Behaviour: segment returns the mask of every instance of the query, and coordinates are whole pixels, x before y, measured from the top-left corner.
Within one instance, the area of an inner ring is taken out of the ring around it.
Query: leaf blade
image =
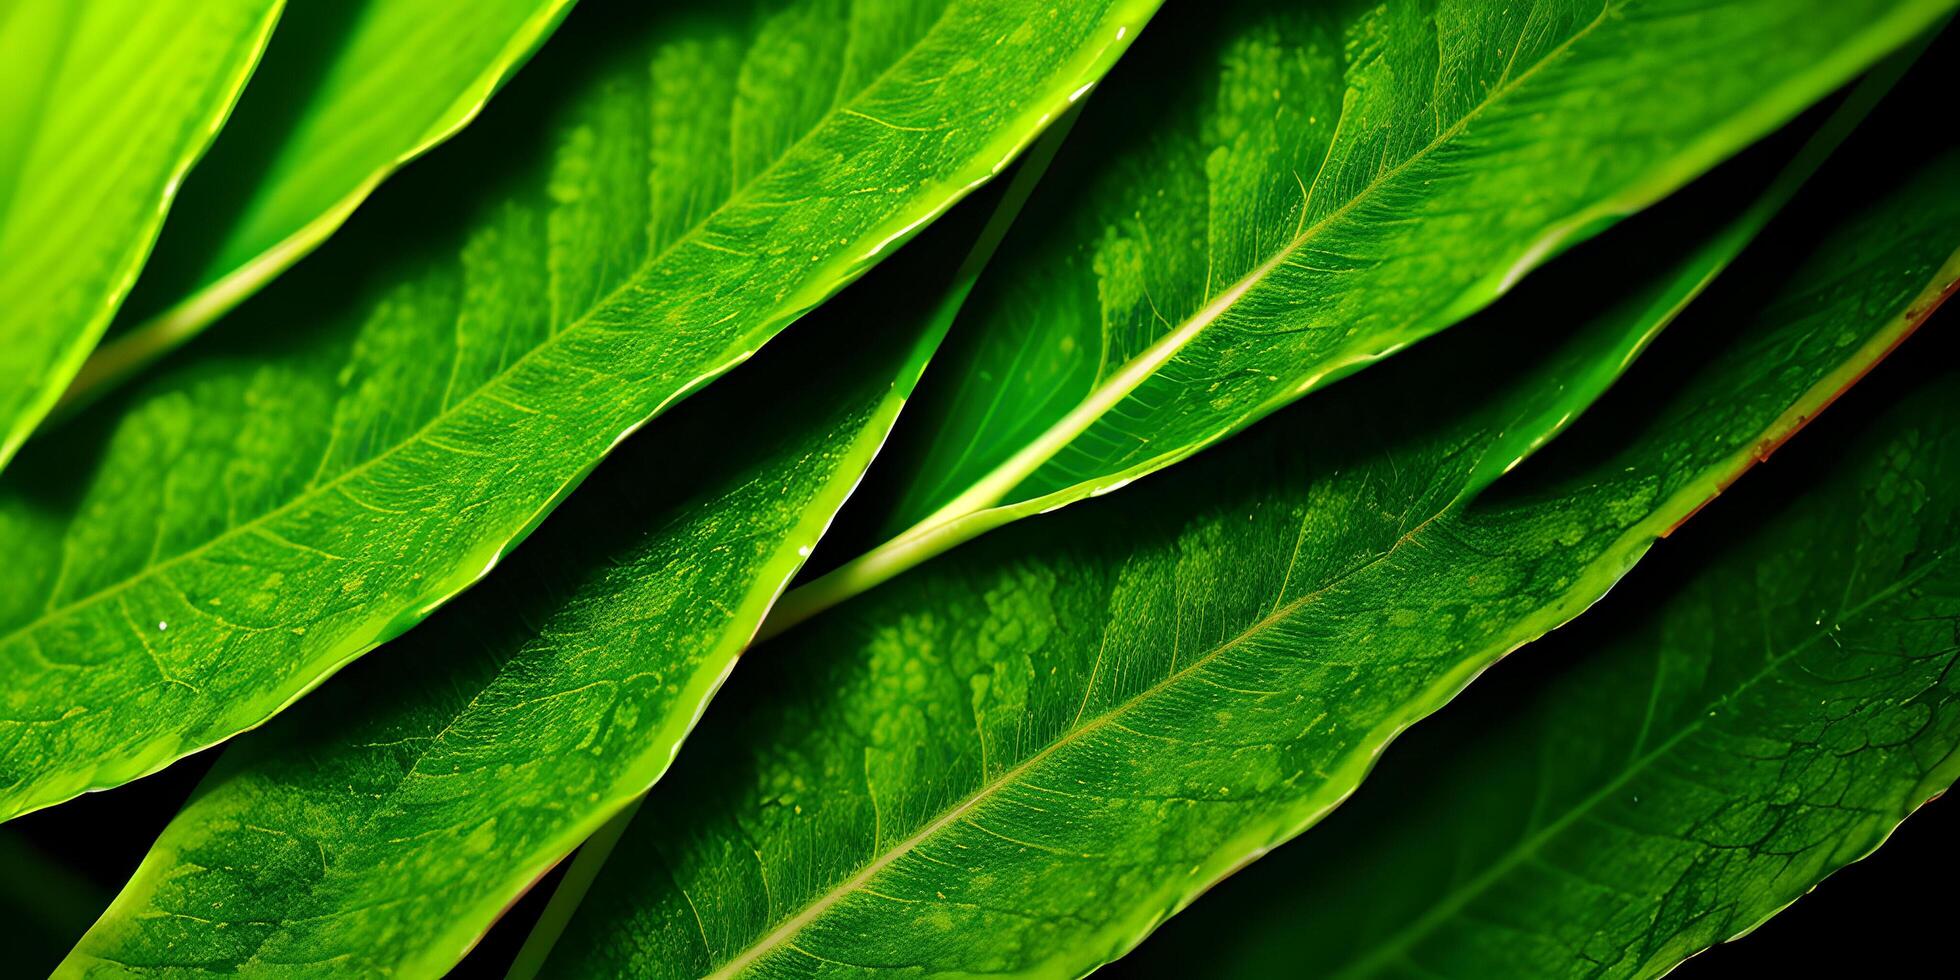
[[[285,30],[275,33],[265,63],[240,103],[238,125],[217,143],[183,191],[188,217],[165,225],[157,255],[109,332],[62,395],[60,411],[75,411],[199,332],[319,245],[395,170],[453,136],[477,116],[502,84],[554,30],[573,0],[499,0],[462,6],[430,2],[312,6],[287,16]]]
[[[7,66],[0,113],[0,253],[7,257],[0,279],[0,468],[4,468],[55,401],[109,321],[148,254],[182,178],[223,124],[252,70],[282,8],[281,0],[225,0],[212,3],[11,4],[0,12],[0,63]]]

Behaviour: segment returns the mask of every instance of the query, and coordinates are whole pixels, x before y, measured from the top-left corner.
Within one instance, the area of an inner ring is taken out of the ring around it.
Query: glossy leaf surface
[[[912,418],[923,459],[887,544],[790,600],[785,616],[824,606],[989,528],[1117,487],[1193,453],[1306,392],[1380,359],[1484,306],[1557,250],[1650,203],[1775,127],[1952,8],[1946,0],[1540,0],[1508,3],[1462,0],[1281,4],[1250,0],[1177,9],[1104,88],[1029,211],[1042,219],[1022,226],[974,300]]]
[[[71,976],[169,970],[255,974],[303,969],[432,977],[449,969],[510,902],[599,825],[658,779],[772,604],[871,462],[944,327],[923,317],[887,318],[894,274],[915,286],[951,272],[908,253],[867,279],[732,378],[684,406],[607,462],[519,555],[470,595],[232,748],[64,966]],[[806,370],[847,335],[866,345],[863,358],[835,373]]]
[[[281,0],[5,0],[0,3],[0,467],[4,467],[52,406],[108,324],[141,267],[183,177],[226,119],[280,14]]]
[[[1471,499],[1480,481],[1509,467],[1589,402],[1679,301],[1677,268],[1619,297],[1530,291],[1468,328],[1311,400],[1216,454],[1136,491],[948,557],[761,649],[621,842],[546,972],[556,975],[788,976],[887,970],[919,975],[1078,975],[1123,952],[1216,879],[1312,824],[1353,790],[1382,747],[1510,649],[1571,618],[1600,596],[1662,534],[1779,442],[1894,344],[1960,273],[1950,159],[1849,218],[1827,210],[1764,236],[1783,248],[1751,256],[1662,341],[1686,345],[1613,393],[1634,428],[1622,438],[1588,438],[1532,480],[1523,472]],[[1625,237],[1581,258],[1624,270],[1671,250]]]
[[[1716,505],[1580,623],[1519,654],[1537,674],[1493,676],[1388,752],[1378,773],[1324,825],[1222,885],[1140,950],[1130,973],[1185,977],[1196,964],[1213,976],[1658,976],[1698,950],[1745,932],[1887,838],[1901,820],[1960,776],[1960,693],[1953,670],[1960,605],[1960,409],[1951,321],[1934,325],[1882,371],[1776,461],[1774,480],[1754,481]]]
[[[0,817],[136,777],[263,721],[355,657],[404,630],[488,572],[607,452],[651,417],[732,366],[1000,168],[1116,56],[1149,12],[1149,0],[1052,5],[995,0],[844,5],[832,2],[581,5],[543,53],[462,137],[382,190],[333,244],[140,387],[100,406],[0,480],[0,691]]]
[[[570,9],[571,0],[336,0],[298,4],[285,14],[230,126],[190,178],[181,197],[179,219],[166,223],[156,252],[102,347],[86,363],[63,401],[86,401],[201,330],[328,238],[389,173],[464,127]]]

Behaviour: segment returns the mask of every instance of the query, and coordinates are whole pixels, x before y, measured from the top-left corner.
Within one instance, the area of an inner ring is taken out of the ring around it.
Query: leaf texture
[[[1936,327],[1906,348],[1911,367],[1890,365],[1777,462],[1775,483],[1754,484],[1720,504],[1584,620],[1522,655],[1550,674],[1493,677],[1389,751],[1378,774],[1324,825],[1222,886],[1139,950],[1136,975],[1186,976],[1197,963],[1211,976],[1658,977],[1698,950],[1746,933],[1837,869],[1877,848],[1907,815],[1960,777],[1960,695],[1952,669],[1960,647],[1960,504],[1947,489],[1960,482],[1960,386],[1953,332]]]
[[[801,976],[893,970],[915,975],[1079,975],[1120,954],[1221,876],[1309,826],[1351,792],[1386,743],[1509,650],[1578,614],[1665,532],[1808,418],[1908,331],[1959,273],[1949,160],[1894,196],[1849,218],[1828,212],[1765,236],[1783,249],[1758,254],[1694,306],[1669,337],[1687,349],[1614,391],[1618,416],[1636,423],[1626,438],[1593,438],[1470,499],[1478,474],[1506,468],[1587,404],[1679,302],[1672,274],[1612,300],[1530,289],[1466,329],[1308,402],[1212,456],[1133,493],[991,541],[913,573],[762,650],[628,830],[545,971],[554,976]],[[1663,251],[1662,238],[1609,241],[1590,260],[1616,269]]]
[[[10,557],[0,598],[0,688],[13,692],[0,714],[0,817],[131,779],[262,722],[364,651],[398,634],[488,572],[613,447],[663,409],[733,366],[999,169],[1110,64],[1150,11],[1148,0],[1046,6],[1017,0],[647,4],[582,4],[548,48],[461,139],[384,190],[324,252],[236,313],[235,326],[95,412],[0,481],[0,552]]]
[[[108,324],[148,254],[181,180],[225,120],[279,17],[281,0],[6,0],[0,3],[0,468],[5,466],[54,403]]]
[[[803,616],[999,524],[1112,490],[1197,451],[1307,392],[1389,355],[1484,306],[1553,253],[1657,199],[1786,120],[1952,8],[1950,2],[1794,0],[1401,0],[1290,5],[1254,1],[1192,6],[1124,65],[1077,129],[1078,154],[1065,153],[1004,254],[1016,257],[984,281],[908,426],[922,449],[890,541],[787,601],[784,617]]]
[[[478,0],[464,5],[440,0],[389,0],[382,2],[308,3],[287,12],[226,133],[201,162],[181,193],[179,219],[165,224],[158,248],[102,346],[90,356],[62,399],[67,407],[82,404],[195,334],[326,240],[389,173],[461,130],[559,23],[573,0]]]
[[[509,903],[593,830],[658,779],[787,581],[802,564],[882,443],[946,324],[929,316],[891,316],[893,286],[947,278],[948,266],[908,252],[837,300],[730,380],[694,400],[608,461],[508,567],[382,654],[356,666],[267,727],[236,742],[65,965],[65,975],[331,973],[439,975],[451,967]],[[863,356],[835,374],[807,371],[847,334],[865,345]]]

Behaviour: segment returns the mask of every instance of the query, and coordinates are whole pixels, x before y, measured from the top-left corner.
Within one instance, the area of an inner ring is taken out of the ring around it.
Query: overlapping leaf
[[[64,967],[70,976],[175,968],[250,974],[306,968],[430,977],[446,971],[519,892],[660,776],[772,604],[870,463],[945,327],[944,318],[902,315],[887,299],[898,281],[918,287],[952,272],[930,253],[900,257],[714,391],[690,403],[608,462],[506,569],[422,627],[233,747]],[[820,377],[806,369],[845,337],[864,345],[862,357]]]
[[[225,120],[279,15],[281,0],[9,0],[0,3],[0,467],[4,467],[67,385],[121,303],[152,245],[180,181]]]
[[[735,364],[997,170],[1104,70],[1150,13],[1150,0],[1049,5],[1028,0],[643,4],[583,3],[551,45],[470,131],[359,214],[328,251],[235,313],[236,324],[126,396],[104,404],[0,482],[0,551],[9,557],[0,608],[0,816],[133,778],[262,721],[362,652],[397,634],[486,573],[618,442],[664,408]]]
[[[979,293],[910,422],[921,457],[888,543],[787,601],[782,617],[795,620],[993,526],[1111,489],[1192,453],[1310,390],[1390,354],[1485,305],[1557,250],[1648,204],[1774,127],[1952,8],[1949,2],[1842,0],[1403,0],[1294,4],[1248,1],[1193,5],[1128,60],[1078,129],[1078,154],[1064,153],[1015,239]]]
[[[1208,459],[1138,491],[928,566],[760,652],[628,831],[547,968],[557,975],[799,975],[889,969],[918,974],[1079,974],[1121,953],[1216,879],[1314,822],[1351,792],[1384,744],[1511,648],[1578,614],[1666,531],[1804,421],[1908,331],[1960,272],[1955,158],[1944,158],[1872,206],[1779,228],[1775,243],[1692,308],[1672,337],[1685,348],[1614,393],[1634,431],[1586,446],[1522,488],[1467,499],[1481,477],[1504,469],[1580,410],[1680,298],[1672,275],[1586,319],[1593,297],[1541,292],[1535,310],[1522,302],[1298,408]],[[1624,243],[1593,260],[1616,267],[1660,249]]]
[[[1619,591],[1577,627],[1521,654],[1547,673],[1489,680],[1389,752],[1379,773],[1331,820],[1210,895],[1137,954],[1138,975],[1186,976],[1194,965],[1215,976],[1656,976],[1704,947],[1745,932],[1884,840],[1905,816],[1960,775],[1960,691],[1952,669],[1960,650],[1960,480],[1960,383],[1953,332],[1937,329],[1907,348],[1913,368],[1894,367],[1854,393],[1856,420],[1838,415],[1802,439],[1802,470],[1780,456],[1773,481],[1751,486],[1692,527],[1687,549],[1655,557],[1631,596]]]
[[[461,129],[558,23],[573,0],[340,0],[300,4],[285,15],[231,125],[183,189],[180,218],[166,223],[156,254],[111,330],[111,337],[82,368],[63,401],[80,404],[193,335],[298,260],[332,234],[389,173]]]

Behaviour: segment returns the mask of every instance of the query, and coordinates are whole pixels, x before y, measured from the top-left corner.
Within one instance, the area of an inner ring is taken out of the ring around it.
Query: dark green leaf
[[[1517,667],[1551,672],[1491,679],[1389,751],[1380,772],[1328,822],[1208,895],[1137,954],[1135,973],[1160,976],[1320,977],[1657,976],[1700,949],[1743,933],[1804,894],[1827,874],[1875,849],[1909,813],[1960,775],[1960,533],[1960,385],[1950,329],[1907,346],[1912,366],[1890,365],[1773,466],[1773,477],[1721,502],[1576,626],[1524,651]]]
[[[15,467],[0,488],[0,690],[11,692],[0,722],[0,817],[137,777],[263,721],[348,662],[407,628],[488,572],[605,454],[654,415],[730,368],[995,172],[1103,72],[1148,15],[1154,0],[950,0],[647,3],[584,3],[539,58],[461,138],[382,190],[330,247],[236,313],[229,327]]]
[[[1758,254],[1691,310],[1668,338],[1684,345],[1614,393],[1638,425],[1571,444],[1575,451],[1470,500],[1481,474],[1506,468],[1584,407],[1678,301],[1679,280],[1698,269],[1693,255],[1622,296],[1600,297],[1590,269],[1556,269],[1485,319],[1293,409],[1215,455],[1131,493],[952,555],[761,650],[628,831],[549,965],[559,975],[799,975],[886,969],[922,975],[1078,975],[1130,948],[1161,920],[1228,872],[1312,824],[1349,794],[1390,738],[1443,703],[1506,651],[1579,614],[1665,533],[1808,418],[1913,327],[1960,270],[1960,202],[1951,193],[1960,158],[1943,158],[1881,201],[1846,214],[1825,208],[1766,237],[1784,247]],[[1574,257],[1624,272],[1681,247],[1678,235],[1622,236]],[[1551,289],[1565,275],[1587,291]]]
[[[280,11],[281,0],[0,0],[0,467],[4,467],[55,402],[107,326],[149,252],[179,183],[223,123],[254,65]]]

